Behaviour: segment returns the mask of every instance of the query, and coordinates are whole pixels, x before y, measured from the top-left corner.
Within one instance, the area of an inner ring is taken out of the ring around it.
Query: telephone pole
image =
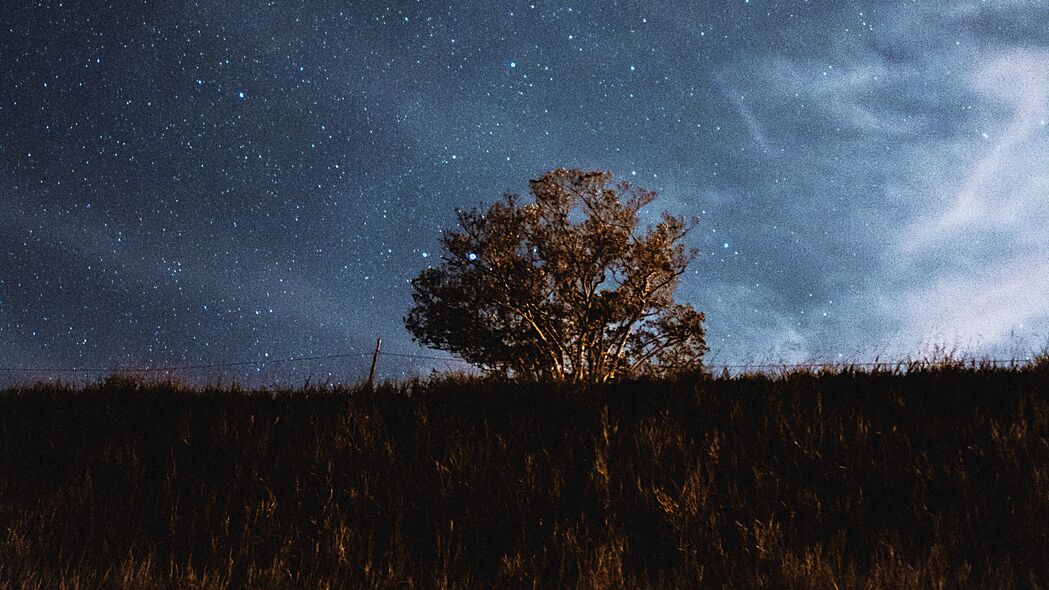
[[[382,338],[378,338],[374,352],[368,379],[369,384],[369,388],[374,388],[374,381],[377,364],[380,354],[382,342]]]

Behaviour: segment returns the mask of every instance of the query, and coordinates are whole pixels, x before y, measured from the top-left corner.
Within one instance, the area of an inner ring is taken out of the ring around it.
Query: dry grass
[[[311,389],[265,394],[190,389],[118,378],[81,390],[45,385],[0,394],[0,588],[587,588],[1029,588],[1049,585],[1049,372],[1044,365],[1021,369],[940,367],[899,374],[884,372],[804,373],[671,383],[629,383],[583,392],[549,387],[448,381],[333,392]]]

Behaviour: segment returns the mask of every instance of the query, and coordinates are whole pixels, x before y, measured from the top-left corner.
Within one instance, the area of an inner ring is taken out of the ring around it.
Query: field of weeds
[[[941,367],[900,372],[830,372],[618,384],[584,391],[560,387],[447,380],[358,389],[257,392],[199,389],[116,378],[83,388],[43,385],[0,392],[0,588],[711,588],[1028,588],[1049,586],[1049,371],[1042,365],[1023,369]]]

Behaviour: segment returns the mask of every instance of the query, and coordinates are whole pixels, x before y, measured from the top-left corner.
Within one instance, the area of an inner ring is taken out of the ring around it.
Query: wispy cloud
[[[1035,230],[1044,236],[1045,224],[1027,216],[1033,206],[1045,200],[1036,185],[1047,178],[1040,164],[1049,148],[1049,143],[1035,136],[1045,126],[1049,96],[1049,52],[1018,50],[982,62],[972,79],[972,88],[996,106],[1005,106],[1007,113],[1000,121],[989,120],[985,128],[969,142],[982,140],[981,153],[957,188],[945,187],[949,194],[940,194],[948,204],[945,210],[922,216],[904,233],[899,246],[908,255],[919,255],[931,248],[940,248],[951,239],[967,239],[974,232],[1007,225],[1022,233]]]
[[[754,144],[765,153],[772,153],[772,147],[761,125],[746,102],[746,97],[735,89],[732,84],[724,80],[722,76],[718,75],[714,77],[716,84],[722,94],[733,106],[741,117]]]
[[[1049,56],[1043,51],[1022,49],[1003,53],[981,60],[970,79],[973,89],[984,102],[980,106],[990,114],[981,118],[981,129],[972,129],[972,137],[957,139],[959,154],[973,153],[972,157],[922,162],[924,170],[914,170],[915,179],[923,175],[941,180],[941,186],[925,186],[939,206],[927,207],[906,226],[886,259],[887,263],[922,269],[921,278],[901,287],[904,297],[884,311],[899,316],[913,338],[935,331],[963,340],[976,339],[992,347],[1017,332],[1028,332],[1037,340],[1049,326],[1049,252],[1049,138],[1044,131],[1049,101]]]
[[[839,330],[826,330],[815,323],[801,322],[801,340],[850,351],[878,341],[886,354],[906,354],[930,338],[993,347],[1024,332],[1037,343],[1049,330],[1049,215],[1049,49],[1035,41],[1023,16],[1041,8],[1023,2],[991,7],[982,3],[960,3],[947,7],[900,3],[876,16],[843,10],[840,21],[862,20],[873,26],[869,35],[835,37],[832,45],[810,53],[775,52],[736,64],[718,78],[718,88],[747,122],[747,108],[772,113],[777,124],[758,128],[784,140],[806,184],[794,183],[789,201],[774,204],[784,217],[802,211],[822,212],[833,224],[816,215],[802,224],[818,251],[862,253],[870,264],[839,268],[818,257],[797,261],[791,272],[818,275],[831,292],[845,290],[852,307],[837,310]]]

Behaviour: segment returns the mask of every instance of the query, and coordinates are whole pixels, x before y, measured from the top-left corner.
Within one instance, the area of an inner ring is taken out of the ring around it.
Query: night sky
[[[689,240],[702,251],[677,296],[707,313],[711,363],[871,359],[923,354],[938,343],[981,354],[1009,354],[1046,345],[1049,324],[1049,10],[1044,2],[776,2],[760,0],[695,3],[644,1],[335,3],[331,2],[18,3],[0,6],[0,367],[140,367],[360,353],[361,357],[229,369],[228,374],[293,380],[308,374],[352,381],[364,377],[376,336],[390,353],[444,355],[414,347],[401,322],[411,303],[409,280],[440,256],[439,231],[454,224],[453,209],[527,191],[527,181],[556,166],[607,170],[660,193],[648,219],[665,210],[701,219]],[[380,374],[396,378],[457,365],[385,355]]]

